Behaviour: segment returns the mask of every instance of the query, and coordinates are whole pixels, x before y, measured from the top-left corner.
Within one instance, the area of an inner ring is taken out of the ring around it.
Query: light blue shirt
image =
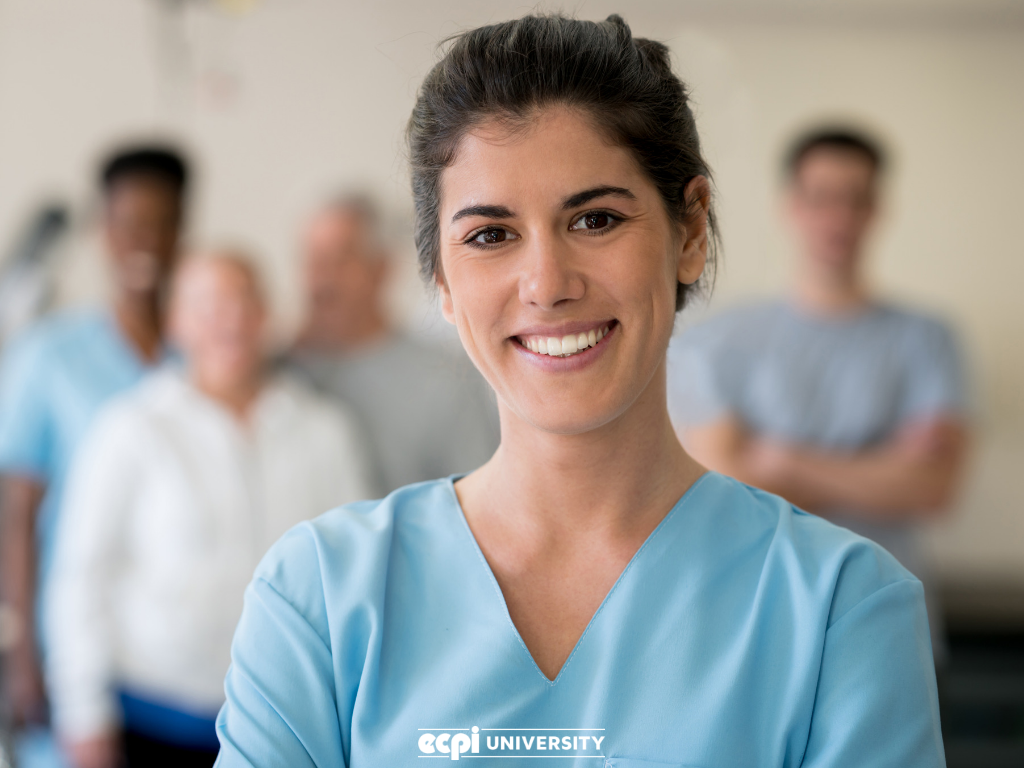
[[[37,594],[42,596],[49,571],[55,532],[66,475],[75,450],[101,405],[112,397],[135,384],[148,369],[123,337],[110,313],[99,311],[65,313],[46,319],[17,338],[6,351],[0,369],[0,473],[24,475],[36,478],[46,485],[46,492],[37,520],[39,587]]]
[[[711,472],[690,488],[641,547],[605,599],[554,681],[541,673],[511,621],[500,589],[463,516],[451,479],[404,487],[382,501],[351,504],[291,530],[266,556],[247,591],[218,725],[221,748],[218,766],[348,766],[352,768],[420,766],[420,759],[495,758],[484,765],[564,766],[633,768],[677,766],[890,766],[904,768],[944,765],[934,673],[921,584],[880,547],[772,496]]]

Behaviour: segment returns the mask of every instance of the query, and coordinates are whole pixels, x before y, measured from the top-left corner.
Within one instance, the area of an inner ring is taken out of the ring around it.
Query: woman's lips
[[[615,321],[601,323],[588,329],[559,336],[531,335],[515,336],[516,340],[524,347],[535,354],[557,357],[571,357],[597,345],[608,333]]]

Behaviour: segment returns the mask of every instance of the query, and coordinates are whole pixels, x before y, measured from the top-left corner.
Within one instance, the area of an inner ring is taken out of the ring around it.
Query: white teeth
[[[532,352],[545,355],[565,357],[573,355],[595,345],[603,339],[608,333],[608,328],[604,326],[590,331],[566,335],[560,338],[535,336],[527,337],[520,337],[520,343]]]

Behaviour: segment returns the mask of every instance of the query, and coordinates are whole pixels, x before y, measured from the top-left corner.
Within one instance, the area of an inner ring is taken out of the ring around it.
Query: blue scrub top
[[[44,595],[65,479],[75,451],[100,407],[110,398],[135,384],[148,369],[121,334],[112,315],[103,311],[81,311],[64,313],[46,319],[17,338],[5,352],[0,371],[0,473],[34,476],[47,486],[36,526],[39,556],[39,597]]]
[[[934,673],[921,584],[878,545],[724,476],[708,472],[684,495],[635,555],[607,596],[554,682],[541,673],[511,621],[500,590],[463,516],[451,479],[407,486],[381,501],[351,504],[294,528],[269,551],[246,593],[218,725],[221,768],[240,766],[420,766],[422,759],[491,759],[493,765],[615,766],[619,768],[682,766],[940,766],[944,765]]]

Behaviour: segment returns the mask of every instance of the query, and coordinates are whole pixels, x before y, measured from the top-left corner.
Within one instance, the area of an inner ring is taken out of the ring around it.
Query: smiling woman
[[[468,475],[400,489],[384,500],[345,506],[291,532],[267,556],[248,591],[219,722],[222,766],[412,766],[422,757],[567,758],[579,765],[934,766],[943,763],[932,663],[921,585],[881,548],[773,497],[701,468],[680,446],[667,416],[665,358],[676,314],[706,269],[714,239],[710,187],[685,89],[671,70],[665,46],[633,37],[619,16],[600,22],[531,16],[459,35],[425,80],[408,127],[421,271],[440,291],[443,313],[498,396],[503,439],[491,461]]]

